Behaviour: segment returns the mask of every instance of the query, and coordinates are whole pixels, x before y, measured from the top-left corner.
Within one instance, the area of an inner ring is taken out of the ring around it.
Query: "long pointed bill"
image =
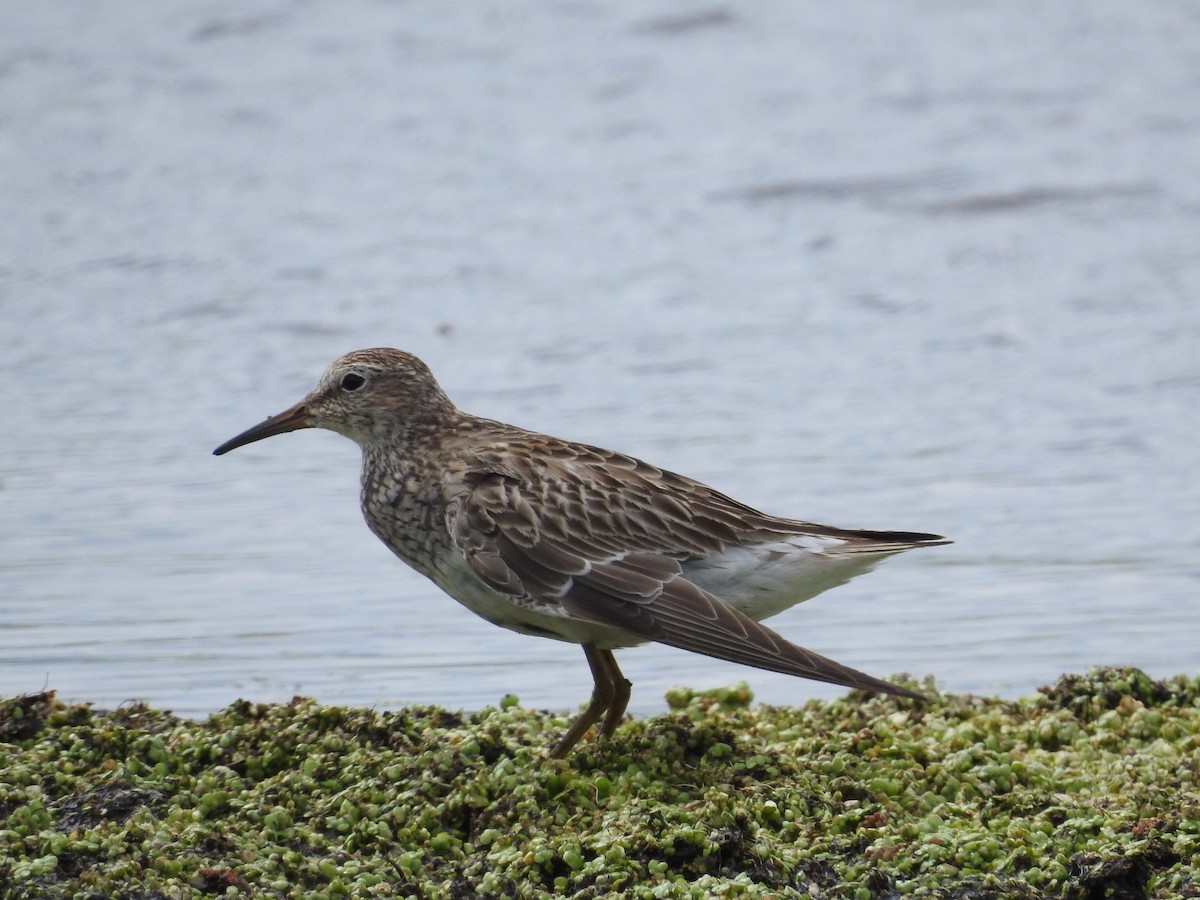
[[[252,427],[224,443],[213,451],[214,455],[222,455],[234,449],[272,436],[305,428],[312,427],[311,417],[303,400],[301,402],[275,416],[270,417],[261,423]]]

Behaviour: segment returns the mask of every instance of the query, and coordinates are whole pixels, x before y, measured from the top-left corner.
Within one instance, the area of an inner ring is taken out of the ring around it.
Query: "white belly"
[[[808,536],[797,536],[786,541],[731,547],[721,554],[683,563],[683,575],[700,587],[757,621],[761,621],[868,571],[887,554],[849,553],[827,552],[842,542],[831,539]]]

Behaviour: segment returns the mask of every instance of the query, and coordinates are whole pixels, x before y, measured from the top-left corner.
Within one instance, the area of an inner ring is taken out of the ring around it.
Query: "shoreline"
[[[473,713],[415,706],[390,712],[325,706],[305,698],[270,705],[240,701],[199,722],[135,704],[108,711],[57,702],[52,691],[0,701],[0,893],[11,898],[374,897],[845,897],[1200,897],[1200,734],[1200,676],[1155,680],[1134,669],[1095,669],[1016,700],[938,693],[927,683],[928,703],[853,694],[794,707],[755,706],[745,685],[710,691],[671,690],[666,714],[624,721],[611,741],[587,738],[563,761],[546,757],[571,715],[524,709],[513,696]]]

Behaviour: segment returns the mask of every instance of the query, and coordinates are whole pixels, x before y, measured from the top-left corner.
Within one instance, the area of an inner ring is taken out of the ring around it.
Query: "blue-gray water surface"
[[[53,688],[64,698],[108,706],[135,699],[198,717],[243,697],[266,702],[306,693],[331,704],[484,706],[513,691],[529,706],[574,710],[591,683],[579,648],[509,633],[477,619],[397,561],[367,532],[357,508],[358,449],[335,434],[302,431],[213,458],[216,444],[299,399],[333,358],[357,346],[398,345],[422,356],[465,410],[623,450],[701,479],[766,511],[846,526],[938,531],[957,543],[889,559],[872,573],[771,620],[790,639],[874,674],[932,675],[944,690],[1017,696],[1093,664],[1134,664],[1157,676],[1200,670],[1200,70],[1195,4],[906,2],[711,4],[345,2],[75,2],[8,4],[0,31],[0,403],[0,695]],[[638,714],[661,710],[666,687],[749,683],[760,700],[784,704],[840,690],[650,645],[620,653]]]

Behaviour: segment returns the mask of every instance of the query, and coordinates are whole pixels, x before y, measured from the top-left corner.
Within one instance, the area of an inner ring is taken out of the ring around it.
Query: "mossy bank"
[[[138,706],[103,712],[38,695],[0,702],[0,895],[6,898],[379,897],[899,897],[1200,898],[1200,678],[1154,681],[1136,670],[1096,670],[1017,701],[932,693],[928,704],[858,695],[791,708],[751,706],[746,689],[670,695],[671,713],[623,724],[612,741],[585,743],[566,761],[546,758],[567,717],[523,709],[512,699],[470,715],[425,707],[388,712],[324,707],[303,698],[281,706],[238,703],[200,723]]]

